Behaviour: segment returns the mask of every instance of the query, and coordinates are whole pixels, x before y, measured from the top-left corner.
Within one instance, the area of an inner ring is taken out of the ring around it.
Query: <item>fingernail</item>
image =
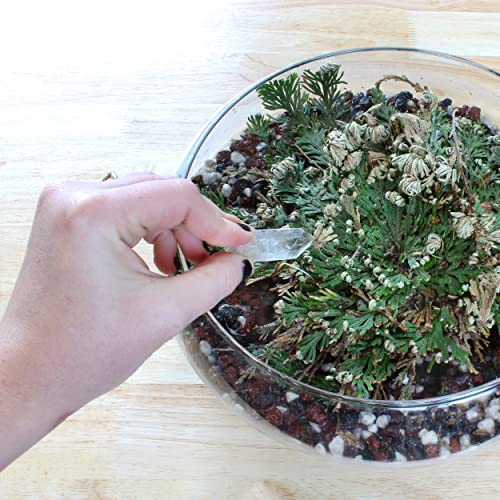
[[[253,271],[253,267],[249,260],[245,259],[243,262],[242,269],[242,280],[236,289],[240,289],[246,286],[246,281],[251,275]]]
[[[239,226],[244,230],[248,232],[251,232],[251,227],[249,225],[242,223],[238,223],[238,227]]]
[[[202,241],[202,244],[205,250],[206,250],[210,255],[211,251],[210,247],[206,241]]]

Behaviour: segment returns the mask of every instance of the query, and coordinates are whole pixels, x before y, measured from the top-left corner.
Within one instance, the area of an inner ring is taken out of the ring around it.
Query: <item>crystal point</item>
[[[283,228],[279,229],[264,229],[255,231],[254,239],[248,244],[236,247],[227,248],[228,251],[234,252],[244,256],[254,262],[262,262],[286,260],[292,260],[298,258],[305,251],[309,248],[313,241],[313,237],[303,228]]]

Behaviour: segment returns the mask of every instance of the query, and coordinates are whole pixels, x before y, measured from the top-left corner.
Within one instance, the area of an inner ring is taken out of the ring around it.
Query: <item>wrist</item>
[[[5,318],[0,324],[0,399],[2,403],[0,407],[0,441],[2,445],[0,452],[0,470],[6,466],[54,428],[65,418],[53,403],[47,381],[40,369],[39,359],[31,353],[20,341],[19,326],[10,324]]]

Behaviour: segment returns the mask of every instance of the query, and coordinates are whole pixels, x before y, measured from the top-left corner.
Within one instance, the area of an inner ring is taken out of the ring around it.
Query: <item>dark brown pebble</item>
[[[273,404],[275,403],[275,398],[273,394],[268,391],[264,391],[259,394],[252,400],[252,404],[255,408],[260,409],[265,409],[269,407]]]

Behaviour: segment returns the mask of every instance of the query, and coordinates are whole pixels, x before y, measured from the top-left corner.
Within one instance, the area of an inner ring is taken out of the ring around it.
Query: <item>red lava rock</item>
[[[224,377],[230,384],[234,384],[239,377],[239,371],[233,366],[228,366],[224,371]]]
[[[425,454],[427,458],[434,458],[438,456],[439,454],[439,450],[437,445],[433,444],[429,444],[425,446]]]
[[[306,409],[306,416],[312,421],[321,425],[328,419],[327,410],[325,406],[320,403],[314,403],[309,405]]]
[[[234,360],[234,356],[231,354],[223,354],[219,356],[218,355],[217,361],[218,365],[222,368],[224,369],[233,364]]]
[[[237,151],[250,156],[255,154],[257,152],[256,147],[262,140],[257,136],[248,134],[246,134],[242,136],[240,140],[233,141],[230,146],[231,151]]]
[[[459,108],[456,108],[456,113],[455,113],[457,117],[462,117],[466,115],[469,111],[469,106],[465,105],[464,105]]]
[[[252,400],[256,398],[261,392],[267,389],[268,385],[268,383],[263,380],[249,380],[247,384],[247,393],[248,397]]]
[[[469,108],[468,113],[467,113],[470,119],[476,121],[480,119],[481,117],[481,108],[474,106],[473,106]]]
[[[460,451],[461,449],[461,447],[459,439],[457,436],[452,436],[450,439],[449,448],[452,453],[455,453]]]
[[[378,461],[385,461],[383,462],[389,461],[389,457],[387,452],[383,451],[378,451],[374,453],[373,454],[373,458]]]
[[[216,156],[216,163],[222,163],[229,162],[231,157],[231,151],[227,150],[223,150],[219,152],[218,152]]]
[[[475,385],[479,385],[483,384],[483,377],[481,373],[476,373],[478,374],[473,375],[472,380],[473,384]]]
[[[261,156],[253,156],[245,161],[245,167],[250,169],[252,168],[262,170],[267,168],[267,164]]]
[[[200,340],[206,340],[208,339],[208,335],[204,328],[203,328],[200,326],[193,326],[193,332],[197,335]]]
[[[276,427],[280,427],[282,425],[283,419],[283,412],[280,411],[276,406],[277,405],[272,405],[271,407],[267,409],[264,413],[264,418],[272,425]]]
[[[373,452],[377,452],[380,449],[381,443],[380,439],[376,437],[376,436],[372,434],[367,440],[368,445],[369,449]]]
[[[310,403],[313,402],[314,398],[310,394],[306,393],[301,393],[300,395],[300,399],[306,403]]]
[[[302,423],[297,421],[290,424],[287,430],[287,431],[291,436],[296,438],[299,439],[304,433],[306,431],[305,424]]]

